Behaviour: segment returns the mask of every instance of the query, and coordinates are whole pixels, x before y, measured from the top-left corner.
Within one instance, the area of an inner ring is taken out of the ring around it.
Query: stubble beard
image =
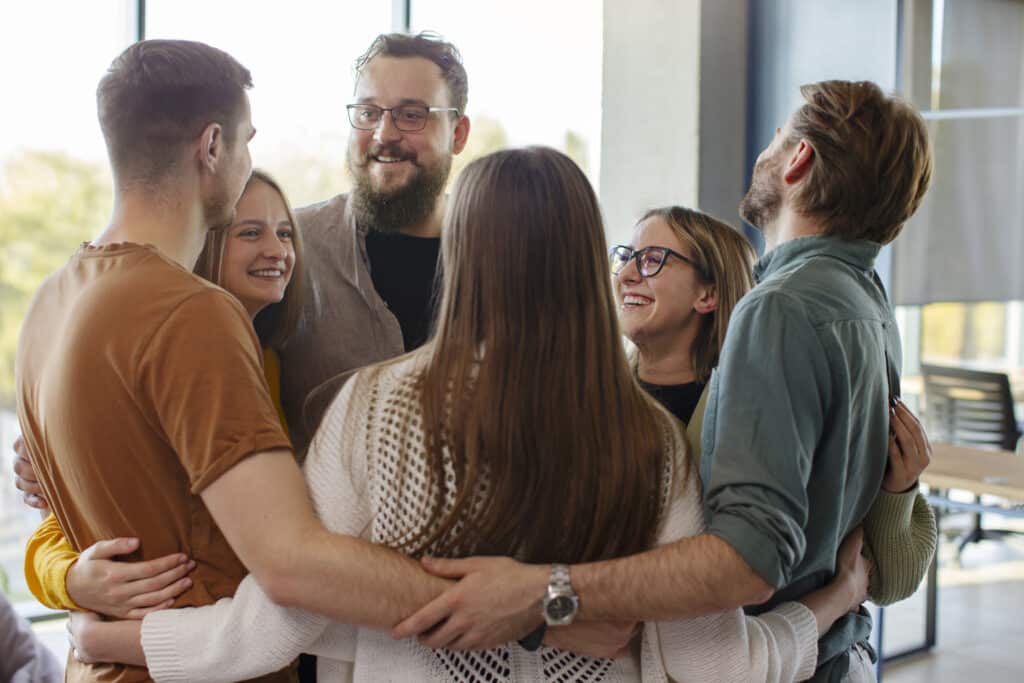
[[[781,209],[782,199],[782,193],[776,179],[776,166],[772,158],[768,158],[756,164],[752,175],[751,186],[739,206],[739,214],[746,222],[763,231],[774,223],[778,217]]]

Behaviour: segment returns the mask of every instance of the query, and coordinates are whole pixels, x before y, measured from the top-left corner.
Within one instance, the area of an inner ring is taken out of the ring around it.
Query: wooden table
[[[993,451],[933,442],[933,460],[920,479],[931,488],[946,489],[955,488],[979,494],[987,494],[1001,497],[1011,504],[1024,504],[1024,458],[1007,451]]]
[[[1009,517],[1024,517],[1024,458],[1008,451],[997,451],[933,442],[933,460],[920,478],[933,492],[926,497],[935,510],[937,524],[944,510],[950,510],[997,514]],[[878,677],[881,681],[881,664],[930,650],[936,644],[937,618],[937,549],[926,579],[926,611],[925,638],[923,644],[897,653],[879,656]],[[965,503],[950,500],[943,495],[935,495],[938,490],[959,489],[979,495],[986,494],[1002,498],[1001,504]],[[879,611],[878,625],[880,650],[884,631],[884,608]]]

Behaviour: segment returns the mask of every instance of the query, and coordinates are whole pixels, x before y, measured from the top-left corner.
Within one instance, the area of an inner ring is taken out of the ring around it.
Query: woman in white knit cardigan
[[[702,531],[702,509],[697,479],[678,423],[637,385],[623,353],[612,294],[600,208],[586,177],[568,157],[548,148],[501,151],[474,162],[463,171],[448,207],[442,251],[444,286],[434,336],[420,351],[362,371],[346,385],[326,415],[306,460],[306,475],[318,512],[329,529],[393,546],[413,555],[501,554],[536,563],[593,561],[625,555]],[[138,657],[139,629],[77,617],[74,641],[80,658],[146,664],[157,681],[236,681],[279,669],[303,651],[318,655],[321,681],[715,681],[790,681],[813,674],[819,634],[865,598],[868,570],[856,538],[842,548],[835,581],[798,603],[786,603],[759,617],[746,617],[741,610],[694,619],[646,624],[637,643],[617,660],[592,659],[546,646],[530,652],[515,644],[483,652],[432,651],[413,640],[395,641],[386,633],[332,623],[322,616],[273,605],[250,575],[234,597],[207,607],[155,612],[141,623],[142,662]],[[547,642],[558,643],[557,626]]]

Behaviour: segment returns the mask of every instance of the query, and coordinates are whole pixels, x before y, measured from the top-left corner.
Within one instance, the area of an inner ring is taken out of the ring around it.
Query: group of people
[[[25,569],[32,591],[49,606],[71,610],[68,681],[165,681],[709,681],[874,680],[865,599],[885,604],[909,596],[920,582],[935,546],[935,521],[915,486],[931,449],[918,421],[899,400],[900,338],[873,260],[916,210],[929,184],[932,158],[919,114],[872,83],[829,81],[803,87],[803,102],[760,156],[740,215],[763,231],[768,247],[759,261],[741,233],[704,213],[681,207],[654,208],[639,219],[629,243],[608,247],[597,197],[583,172],[565,155],[542,146],[499,151],[470,163],[445,195],[451,164],[470,136],[467,74],[455,47],[433,35],[386,34],[357,59],[347,158],[353,191],[293,212],[278,183],[250,164],[249,72],[230,55],[199,42],[142,40],[117,57],[97,88],[98,110],[116,183],[112,221],[41,286],[25,320],[18,349],[19,484],[31,504],[52,511],[29,543]]]

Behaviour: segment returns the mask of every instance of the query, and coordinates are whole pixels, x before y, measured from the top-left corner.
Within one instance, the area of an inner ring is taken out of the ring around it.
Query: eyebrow
[[[417,98],[403,98],[394,106],[413,105],[419,105],[427,107],[431,106],[424,100]],[[356,103],[359,104],[376,104],[376,97],[364,97],[358,99]]]

